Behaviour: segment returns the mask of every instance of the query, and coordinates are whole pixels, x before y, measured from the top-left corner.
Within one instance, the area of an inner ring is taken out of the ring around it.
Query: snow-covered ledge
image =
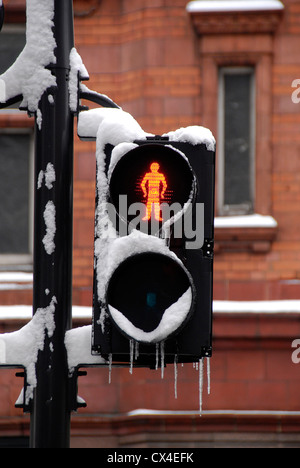
[[[264,253],[269,251],[272,243],[277,235],[278,225],[276,220],[271,216],[266,216],[258,214],[252,214],[254,215],[240,216],[216,217],[214,225],[215,227],[215,251],[235,251],[240,250]]]
[[[258,228],[276,228],[278,224],[276,220],[271,216],[266,216],[258,214],[251,215],[237,216],[215,217],[215,228],[251,228],[249,227]]]
[[[266,11],[283,10],[284,6],[281,1],[277,0],[209,0],[195,0],[189,2],[187,6],[187,11],[191,13],[196,12],[228,12],[237,11]]]
[[[255,301],[225,301],[217,300],[213,302],[213,309],[214,313],[225,314],[241,314],[245,313],[250,314],[293,314],[300,315],[300,300],[277,300]]]
[[[278,0],[195,0],[189,2],[186,7],[187,11],[190,15],[196,30],[198,34],[251,33],[271,33],[275,31],[279,23],[284,10],[284,6],[282,2]]]
[[[4,272],[0,272],[0,291],[8,291],[13,295],[15,291],[20,290],[24,291],[26,290],[30,291],[33,287],[33,273],[19,272],[2,271]]]

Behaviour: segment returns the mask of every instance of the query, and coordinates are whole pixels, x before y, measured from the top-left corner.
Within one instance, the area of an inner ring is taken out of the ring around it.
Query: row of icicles
[[[210,358],[208,357],[193,363],[193,367],[199,374],[199,413],[201,417],[203,410],[203,400],[204,378],[204,359],[205,359],[206,363],[207,385],[207,394],[210,395],[211,388],[210,379]],[[155,369],[158,370],[160,364],[161,370],[161,378],[164,379],[164,373],[165,365],[164,361],[165,357],[164,350],[164,340],[160,343],[156,343],[156,364]],[[133,340],[130,340],[130,365],[129,370],[130,374],[133,374],[134,361],[138,359],[139,353],[139,343]],[[178,396],[177,390],[178,376],[178,357],[179,356],[175,355],[174,360],[174,390],[175,400]],[[109,356],[109,384],[111,383],[112,375],[112,353]],[[183,362],[180,366],[184,367]]]

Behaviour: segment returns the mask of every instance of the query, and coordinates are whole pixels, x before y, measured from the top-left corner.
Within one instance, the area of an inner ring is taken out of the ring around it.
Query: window
[[[6,71],[14,62],[18,56],[25,46],[26,40],[25,27],[17,25],[4,25],[4,26],[1,32],[0,51],[0,58],[1,56],[0,65],[0,74]]]
[[[0,111],[0,236],[0,269],[15,268],[31,268],[32,262],[32,237],[33,201],[33,135],[32,124],[25,113],[18,110],[18,103],[9,109],[5,108]],[[8,25],[1,30],[0,53],[0,74],[7,70],[13,63],[24,47],[26,42],[25,29],[24,25]]]
[[[219,213],[223,215],[252,214],[254,209],[255,175],[255,134],[255,112],[254,69],[238,67],[220,68],[219,79],[219,164],[220,169],[218,193],[219,197]]]
[[[4,26],[1,32],[0,51],[0,75],[6,71],[12,65],[19,55],[23,49],[26,43],[26,38],[25,27],[20,25],[7,25],[9,26]],[[9,107],[14,109],[18,109],[20,102]]]
[[[272,68],[274,52],[274,37],[284,15],[284,7],[280,1],[266,2],[212,2],[195,1],[188,4],[188,9],[197,35],[201,62],[201,124],[213,131],[217,139],[218,162],[216,168],[217,216],[220,220],[215,229],[216,248],[220,251],[243,251],[268,252],[277,234],[277,222],[269,219],[272,215],[272,104]],[[248,118],[251,123],[249,133],[245,144],[241,144],[240,150],[241,156],[234,161],[235,147],[239,146],[237,141],[228,151],[229,142],[234,138],[232,115],[235,117],[240,113],[226,110],[225,101],[232,101],[231,95],[236,85],[235,96],[240,98],[232,107],[240,106],[244,102],[244,112],[240,112],[244,120],[239,124],[243,139],[245,139]],[[229,140],[226,150],[230,155],[225,162],[225,138]],[[236,177],[241,181],[236,184],[236,192],[233,188]],[[243,83],[235,84],[237,80]]]
[[[1,221],[0,226],[0,256],[9,254],[24,255],[28,255],[31,251],[31,237],[30,230],[31,208],[31,198],[30,194],[32,166],[31,165],[31,133],[18,130],[18,134],[14,131],[0,131],[0,217]]]

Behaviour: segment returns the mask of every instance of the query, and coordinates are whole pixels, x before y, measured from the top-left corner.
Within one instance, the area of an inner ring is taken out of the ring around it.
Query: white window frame
[[[255,134],[256,118],[256,102],[255,67],[219,67],[219,88],[218,111],[218,191],[218,216],[243,215],[251,215],[255,210],[255,142],[256,138]],[[226,205],[224,200],[225,182],[225,110],[224,106],[225,92],[225,76],[231,74],[250,74],[251,75],[250,104],[250,162],[250,192],[251,200],[249,204]]]

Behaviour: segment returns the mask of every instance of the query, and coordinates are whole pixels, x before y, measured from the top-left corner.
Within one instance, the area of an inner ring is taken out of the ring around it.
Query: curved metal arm
[[[3,109],[11,106],[17,103],[22,101],[23,100],[23,96],[22,95],[18,95],[14,97],[3,103],[0,102],[0,109]],[[27,108],[20,108],[20,110],[27,110]]]
[[[80,90],[79,94],[79,98],[93,102],[103,107],[110,108],[114,108],[121,109],[118,105],[108,97],[106,96],[90,90],[85,86],[85,90]],[[3,103],[0,102],[0,110],[8,107],[22,101],[23,97],[21,94],[14,97]],[[20,107],[19,110],[27,110],[29,109]]]
[[[80,95],[80,99],[85,99],[100,105],[103,107],[110,108],[115,108],[120,109],[120,107],[116,103],[106,96],[90,90],[89,90],[86,86],[84,90],[81,89],[79,93]]]

